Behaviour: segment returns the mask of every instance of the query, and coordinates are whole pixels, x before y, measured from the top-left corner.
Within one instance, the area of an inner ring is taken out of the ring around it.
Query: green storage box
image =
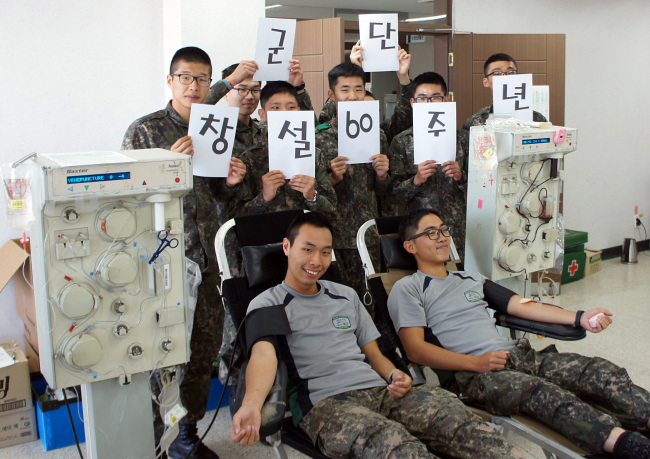
[[[563,284],[582,279],[585,274],[586,260],[585,245],[588,241],[588,233],[586,232],[566,229],[564,243],[565,247],[563,268],[561,282]]]

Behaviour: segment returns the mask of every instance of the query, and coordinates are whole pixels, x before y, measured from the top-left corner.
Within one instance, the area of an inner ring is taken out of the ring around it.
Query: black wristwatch
[[[303,81],[301,85],[297,86],[295,86],[293,87],[297,90],[295,91],[300,91],[305,89],[305,82]]]

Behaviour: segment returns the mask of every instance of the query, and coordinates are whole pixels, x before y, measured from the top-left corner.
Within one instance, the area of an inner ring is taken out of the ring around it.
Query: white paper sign
[[[192,104],[188,133],[191,137],[194,151],[193,162],[193,175],[205,177],[227,177],[233,149],[239,111],[239,107],[228,107],[205,104]]]
[[[520,75],[515,75],[493,76],[493,111],[495,115],[508,115],[525,122],[531,122],[533,119],[533,99],[532,74],[524,74]]]
[[[347,164],[367,163],[371,162],[370,157],[380,153],[379,110],[379,100],[369,101],[338,102],[338,156],[349,157]]]
[[[398,54],[398,14],[361,14],[359,17],[359,29],[363,59],[362,65],[365,72],[397,71],[399,69]]]
[[[268,121],[269,171],[280,170],[288,180],[295,175],[304,175],[315,177],[315,144],[314,111],[309,111],[267,111]]]
[[[292,59],[294,46],[296,23],[296,19],[259,18],[255,60],[259,68],[253,77],[254,81],[288,81],[289,77],[290,59]]]
[[[442,164],[447,161],[456,161],[456,102],[439,102],[437,103],[413,103],[414,164],[419,164],[427,160],[435,160],[437,164]]]

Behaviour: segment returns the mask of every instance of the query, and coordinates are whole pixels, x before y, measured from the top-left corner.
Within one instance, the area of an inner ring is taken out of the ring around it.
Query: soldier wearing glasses
[[[432,208],[441,209],[448,218],[448,223],[454,227],[454,242],[461,258],[464,254],[466,203],[468,136],[467,132],[460,129],[457,130],[456,160],[438,164],[432,160],[425,161],[419,164],[414,164],[414,147],[413,128],[411,127],[394,138],[390,147],[390,174],[392,181],[390,195],[391,204],[405,205],[405,213],[424,208]],[[442,102],[448,101],[447,86],[442,76],[434,72],[425,72],[414,79],[411,85],[411,103]]]
[[[246,172],[244,162],[234,157],[231,161],[229,175],[226,179],[194,177],[194,189],[183,198],[185,255],[200,265],[203,280],[199,287],[190,345],[191,353],[190,361],[185,365],[180,390],[180,401],[189,412],[179,423],[179,434],[168,450],[169,458],[184,458],[198,441],[196,422],[205,415],[213,366],[221,344],[224,315],[220,296],[216,288],[219,283],[219,273],[214,246],[214,239],[220,223],[213,217],[217,200],[229,200],[234,196]],[[192,103],[204,103],[209,93],[216,91],[210,88],[212,68],[209,56],[201,48],[187,47],[177,51],[172,60],[166,82],[172,91],[172,99],[166,108],[143,117],[132,123],[125,134],[122,146],[123,150],[154,148],[161,148],[189,155],[193,154],[192,139],[187,135]],[[201,442],[189,458],[219,458]],[[162,434],[162,423],[157,415],[154,423],[158,440]],[[221,81],[215,90],[223,96],[229,89]]]
[[[518,75],[517,63],[512,57],[504,53],[496,53],[489,57],[484,64],[484,72],[483,85],[492,92],[492,76]],[[493,105],[492,104],[483,108],[466,120],[462,128],[468,131],[472,126],[484,125],[490,114],[493,113]],[[545,122],[548,120],[540,113],[534,110],[533,115],[533,121],[538,122]]]

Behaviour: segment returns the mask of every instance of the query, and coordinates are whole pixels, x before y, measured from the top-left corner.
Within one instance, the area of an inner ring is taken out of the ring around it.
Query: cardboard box
[[[588,276],[602,270],[602,251],[595,251],[587,249],[585,251],[586,255],[585,272],[585,276]]]
[[[33,407],[31,407],[0,416],[0,448],[7,447],[33,441],[37,439],[36,432],[35,415]]]
[[[0,250],[0,260],[2,260],[0,267],[0,291],[4,289],[8,282],[13,278],[17,312],[24,324],[25,328],[25,339],[31,344],[33,349],[38,353],[38,340],[37,335],[34,293],[31,285],[33,285],[31,265],[30,249],[29,242],[27,245],[27,256],[26,256],[20,239],[13,239],[8,241]],[[24,265],[24,277],[23,274],[23,263]]]
[[[46,392],[47,386],[45,379],[37,379],[32,382],[32,386],[36,396],[36,415],[38,423],[38,431],[41,442],[46,451],[74,445],[75,442],[68,412],[64,400],[49,400],[45,397],[40,397]],[[81,417],[83,410],[81,403],[76,396],[66,392],[68,398],[68,402],[74,423],[78,439],[80,443],[85,442],[85,437],[84,424]],[[81,396],[81,390],[78,388],[77,393]]]
[[[40,361],[38,353],[33,348],[29,342],[26,337],[25,342],[25,354],[28,360],[28,365],[30,374],[35,373],[40,373]]]
[[[15,342],[1,343],[0,346],[13,361],[0,369],[0,417],[15,411],[19,411],[34,407],[32,403],[30,379],[27,359],[23,353]],[[2,357],[7,358],[4,354]]]

